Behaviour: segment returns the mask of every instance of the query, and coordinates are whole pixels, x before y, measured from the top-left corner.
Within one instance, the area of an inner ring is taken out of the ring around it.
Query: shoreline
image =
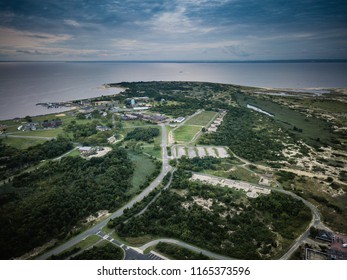
[[[336,91],[343,94],[347,94],[347,88],[337,87],[328,88],[326,87],[318,87],[296,88],[285,88],[263,87],[257,87],[241,85],[238,85],[230,83],[224,83],[202,82],[200,81],[196,83],[218,84],[225,85],[230,85],[248,89],[260,90],[259,92],[255,91],[254,94],[278,95],[291,97],[295,96],[310,97],[318,97],[323,95],[327,95],[332,93],[332,91]],[[128,89],[127,87],[119,86],[117,84],[121,83],[115,82],[117,83],[106,83],[101,85],[96,89],[101,90],[117,90],[120,92],[105,95],[103,94],[91,97],[84,98],[65,101],[40,103],[35,104],[35,106],[39,106],[50,103],[55,104],[73,104],[73,102],[90,101],[94,99],[100,98],[104,96],[107,97],[115,96],[121,94]],[[39,117],[51,115],[55,114],[59,114],[68,112],[73,111],[79,108],[78,106],[63,106],[56,108],[47,108],[47,110],[51,110],[59,109],[55,112],[50,112],[35,114],[29,114],[29,117]],[[0,122],[17,120],[20,119],[24,119],[28,114],[24,114],[24,115],[11,118],[0,118]],[[186,81],[174,81],[177,82],[188,82]],[[155,82],[163,82],[161,81],[152,81]],[[113,85],[117,85],[117,86],[111,86]],[[62,109],[65,107],[67,109]]]

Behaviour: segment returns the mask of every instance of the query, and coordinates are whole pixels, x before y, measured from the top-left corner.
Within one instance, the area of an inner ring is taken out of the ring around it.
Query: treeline
[[[131,180],[134,168],[133,164],[124,149],[115,149],[102,158],[94,158],[87,160],[77,157],[64,157],[60,161],[50,162],[39,169],[14,178],[12,182],[4,186],[8,193],[4,192],[0,194],[1,207],[0,212],[0,233],[1,259],[16,257],[55,238],[63,238],[74,233],[74,229],[80,225],[84,219],[100,210],[114,211],[130,199],[126,192],[131,188]]]
[[[200,144],[213,145],[226,145],[234,152],[238,155],[250,161],[263,161],[261,160],[275,161],[285,159],[281,152],[284,147],[281,141],[284,137],[274,120],[243,108],[231,108],[224,118],[223,122],[219,127],[216,133],[206,134],[200,139]]]
[[[71,260],[122,260],[124,255],[122,249],[116,246],[109,243],[106,244],[102,246],[94,246],[90,249],[86,250],[79,254],[71,258]]]
[[[0,141],[0,166],[3,168],[0,168],[0,180],[6,179],[8,177],[14,174],[14,172],[19,171],[23,169],[39,162],[42,160],[55,158],[65,153],[73,148],[72,142],[67,139],[62,137],[58,137],[57,139],[51,140],[35,146],[30,147],[25,150],[19,150],[4,144]]]
[[[70,132],[72,133],[75,140],[79,140],[95,134],[97,133],[96,126],[100,123],[96,121],[94,121],[84,124],[79,124],[74,121],[72,121],[72,122],[65,126],[64,129],[66,132]]]
[[[158,136],[159,136],[160,132],[158,128],[154,128],[150,127],[151,128],[136,128],[132,131],[131,131],[126,135],[125,140],[129,140],[133,139],[137,141],[145,141],[150,143],[154,142],[154,138]]]
[[[149,234],[156,236],[175,238],[218,253],[242,259],[251,259],[270,258],[277,252],[278,248],[287,244],[300,234],[300,228],[306,226],[310,220],[310,210],[300,201],[296,201],[293,197],[273,193],[267,196],[260,196],[254,199],[247,199],[243,192],[227,188],[212,187],[188,180],[189,173],[179,170],[175,173],[172,188],[185,190],[184,195],[168,190],[162,192],[161,196],[141,215],[131,219],[126,223],[119,222],[114,224],[116,231],[122,238],[131,237],[137,237]],[[208,209],[194,202],[198,200],[210,201],[206,205],[210,204]]]

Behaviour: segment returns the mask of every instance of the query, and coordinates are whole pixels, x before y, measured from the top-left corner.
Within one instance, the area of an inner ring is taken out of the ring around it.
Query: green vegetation
[[[97,242],[101,240],[102,239],[98,236],[94,235],[91,235],[86,238],[75,245],[66,250],[61,253],[57,255],[52,255],[50,259],[57,260],[62,260],[66,259],[71,256],[82,250],[84,250],[90,247]]]
[[[284,134],[278,129],[280,128],[273,119],[243,108],[234,108],[226,114],[223,122],[216,133],[210,134],[206,134],[198,141],[202,144],[211,145],[226,145],[234,152],[238,155],[251,161],[260,161],[269,160],[271,161],[284,159],[281,152],[284,147],[280,140],[284,140]]]
[[[64,132],[62,128],[56,128],[52,129],[48,129],[32,131],[25,131],[14,134],[16,135],[25,136],[29,136],[46,137],[56,137],[61,134],[64,134]]]
[[[149,157],[142,154],[132,153],[131,152],[130,157],[130,158],[133,163],[134,167],[134,172],[132,176],[131,183],[134,187],[129,190],[129,194],[135,194],[138,190],[142,189],[147,185],[144,185],[148,182],[148,178],[152,178],[153,173],[155,173],[156,169],[156,164]]]
[[[267,98],[256,98],[249,96],[245,99],[240,95],[238,95],[238,100],[241,105],[244,106],[249,103],[262,109],[273,114],[277,124],[281,125],[283,129],[291,133],[292,137],[303,139],[307,143],[315,147],[318,147],[325,144],[334,144],[331,141],[332,136],[334,136],[332,130],[327,122],[318,118],[313,117],[309,117],[296,110],[291,109],[286,106],[275,103],[271,99]]]
[[[159,128],[151,128],[153,127],[147,128],[139,128],[137,127],[126,135],[125,140],[129,140],[133,139],[137,141],[143,141],[151,143],[154,142],[154,138],[158,136],[159,136],[160,133]]]
[[[217,114],[216,112],[208,111],[204,111],[199,114],[195,116],[188,120],[185,124],[188,125],[193,125],[206,126],[211,120],[215,118]]]
[[[74,257],[70,258],[73,260],[119,260],[123,259],[124,254],[121,248],[118,247],[106,241],[104,241],[101,245],[92,247],[92,248],[82,252]]]
[[[188,142],[192,141],[194,137],[201,129],[200,127],[194,126],[182,125],[173,131],[175,141],[180,142]]]
[[[201,253],[197,253],[185,248],[183,248],[177,245],[173,244],[166,243],[160,242],[155,246],[154,250],[170,258],[170,259],[183,260],[209,260],[210,258],[206,256]]]
[[[73,147],[72,143],[68,140],[64,138],[59,138],[56,140],[51,140],[35,146],[32,146],[25,150],[19,150],[15,148],[5,145],[0,140],[0,166],[3,166],[0,170],[0,180],[3,180],[22,170],[39,162],[42,160],[49,159],[59,156],[72,149]]]
[[[215,170],[217,169],[219,164],[221,164],[222,160],[218,158],[210,157],[212,156],[207,156],[203,158],[197,157],[190,159],[188,157],[184,156],[179,159],[179,167],[186,170],[190,170],[196,172],[202,171],[208,169]]]
[[[140,216],[131,219],[126,223],[115,223],[118,234],[129,242],[131,237],[140,237],[146,235],[162,236],[180,239],[215,252],[237,258],[246,259],[273,258],[288,248],[292,240],[296,238],[308,224],[311,218],[310,210],[305,207],[303,203],[288,196],[277,193],[273,193],[267,196],[260,196],[254,199],[248,199],[243,192],[227,188],[219,188],[188,181],[185,172],[177,171],[172,185],[173,191],[163,191],[161,196]],[[184,190],[184,194],[178,194],[175,190]]]
[[[43,143],[48,140],[41,139],[27,138],[20,138],[8,137],[6,138],[2,138],[2,142],[7,145],[20,150],[24,150],[32,146],[35,146]]]
[[[236,166],[232,165],[231,168],[229,164],[223,164],[218,168],[205,170],[204,173],[220,177],[224,177],[229,179],[238,180],[244,181],[252,183],[258,183],[260,179],[260,177],[253,172],[241,166]]]
[[[59,161],[47,163],[39,169],[16,177],[8,184],[2,188],[9,190],[0,194],[1,206],[0,213],[1,259],[16,257],[54,238],[63,238],[74,233],[76,226],[81,225],[84,219],[101,209],[112,211],[117,209],[131,198],[127,193],[132,187],[130,181],[132,177],[134,166],[123,149],[117,149],[100,158],[94,158],[87,160],[77,157],[64,157]]]

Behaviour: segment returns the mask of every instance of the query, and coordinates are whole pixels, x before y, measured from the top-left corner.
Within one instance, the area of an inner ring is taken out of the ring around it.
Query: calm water
[[[36,103],[62,101],[92,97],[116,93],[119,90],[101,90],[101,86],[106,83],[126,81],[204,81],[264,87],[287,88],[318,88],[341,87],[347,88],[347,63],[100,63],[0,63],[0,119],[6,119],[31,115],[45,114],[51,112],[56,112],[60,110],[46,109],[40,106],[35,106]]]

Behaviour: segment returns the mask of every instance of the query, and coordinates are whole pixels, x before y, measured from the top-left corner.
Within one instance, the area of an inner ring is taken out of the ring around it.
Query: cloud
[[[232,54],[238,57],[246,57],[251,55],[250,53],[246,51],[244,47],[239,45],[228,45],[230,46],[225,46],[222,48],[223,52]]]
[[[183,6],[179,6],[173,11],[167,11],[154,15],[152,19],[147,23],[153,31],[168,35],[171,34],[181,34],[194,33],[198,34],[211,32],[215,28],[211,27],[207,27],[203,25],[202,21],[190,19],[186,14],[186,8]]]
[[[76,27],[81,27],[81,24],[74,20],[69,19],[65,19],[64,22],[66,25],[74,27],[78,28]]]
[[[48,45],[63,42],[70,40],[73,36],[66,34],[58,34],[56,35],[47,33],[22,31],[10,28],[0,28],[1,39],[0,43],[0,47],[4,48],[5,47],[17,49],[15,48],[37,48]]]

